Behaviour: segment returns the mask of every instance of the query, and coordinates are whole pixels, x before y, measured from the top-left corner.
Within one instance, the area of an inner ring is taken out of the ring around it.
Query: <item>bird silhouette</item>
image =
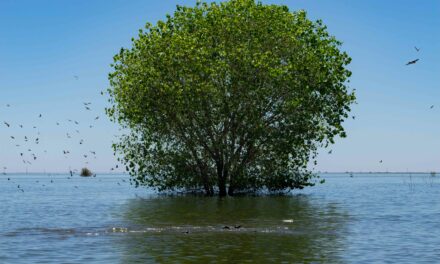
[[[434,105],[431,105],[430,109],[433,109],[434,107]]]
[[[4,124],[8,127],[10,127],[10,124],[5,121],[4,120]]]
[[[420,50],[420,48],[417,48],[416,46],[414,47],[417,52],[421,51]]]
[[[405,64],[408,65],[409,65],[417,63],[419,60],[420,59],[417,59],[410,61]]]

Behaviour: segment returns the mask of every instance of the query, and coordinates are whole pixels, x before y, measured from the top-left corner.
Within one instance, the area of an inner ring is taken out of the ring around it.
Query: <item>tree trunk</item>
[[[214,191],[212,186],[208,185],[204,185],[205,195],[208,196],[212,196],[214,195]]]
[[[232,184],[230,183],[228,190],[228,194],[229,196],[233,196],[234,194],[234,190],[235,190]]]
[[[219,196],[222,197],[226,196],[227,195],[226,188],[226,179],[224,173],[224,165],[222,162],[218,162],[217,165],[217,174],[218,180]]]
[[[202,180],[205,193],[206,196],[212,196],[214,195],[214,191],[212,186],[209,182],[209,179],[206,166],[199,161],[198,162],[198,166],[200,174]]]

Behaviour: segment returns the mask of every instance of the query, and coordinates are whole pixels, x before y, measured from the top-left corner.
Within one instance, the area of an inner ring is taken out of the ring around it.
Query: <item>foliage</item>
[[[87,177],[88,177],[92,176],[92,172],[87,168],[82,168],[80,174],[80,176]]]
[[[133,42],[131,49],[122,49],[114,58],[113,71],[109,76],[111,86],[109,90],[111,107],[106,110],[113,121],[120,123],[130,133],[122,137],[114,146],[115,151],[122,154],[122,159],[136,184],[151,186],[162,190],[202,188],[210,196],[217,190],[221,196],[239,191],[255,191],[263,188],[272,191],[276,191],[313,185],[313,173],[307,169],[309,160],[316,157],[317,149],[332,144],[336,136],[345,137],[343,121],[347,116],[355,97],[347,85],[351,73],[346,67],[350,62],[350,57],[339,49],[341,43],[328,33],[321,21],[311,22],[304,11],[290,12],[286,6],[267,5],[251,0],[232,0],[224,2],[207,4],[199,1],[194,8],[178,6],[174,14],[154,25],[148,23]]]

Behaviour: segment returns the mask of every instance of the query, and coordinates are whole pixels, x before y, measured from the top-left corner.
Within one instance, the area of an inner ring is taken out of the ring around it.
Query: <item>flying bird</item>
[[[416,46],[414,47],[417,52],[421,51],[420,50],[420,48],[417,48]]]
[[[382,163],[383,161],[384,160],[380,160],[379,163]]]
[[[431,105],[430,109],[433,109],[434,107],[434,105]]]
[[[416,59],[411,61],[410,61],[405,65],[409,65],[417,63],[419,60],[420,59]]]
[[[4,124],[8,127],[10,127],[10,124],[4,121]]]

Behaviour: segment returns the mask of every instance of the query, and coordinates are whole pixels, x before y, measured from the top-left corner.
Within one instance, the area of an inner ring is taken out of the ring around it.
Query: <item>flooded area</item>
[[[236,263],[369,263],[373,262],[390,263],[431,263],[440,261],[440,254],[437,249],[440,242],[440,179],[427,174],[353,174],[324,174],[325,184],[301,190],[296,190],[286,196],[246,196],[220,199],[215,197],[172,195],[159,195],[148,189],[131,187],[127,175],[99,175],[95,178],[68,177],[68,175],[29,175],[10,174],[0,176],[0,263],[202,263],[213,262]]]

